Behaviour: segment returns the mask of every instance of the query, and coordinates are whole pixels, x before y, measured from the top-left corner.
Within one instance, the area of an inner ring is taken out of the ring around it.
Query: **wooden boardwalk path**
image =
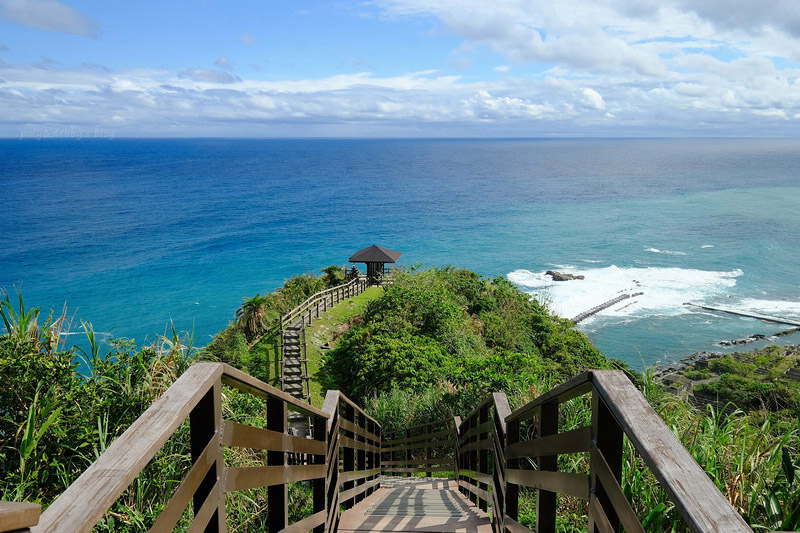
[[[351,509],[342,514],[338,530],[344,533],[371,532],[449,532],[482,533],[491,531],[491,522],[486,513],[473,506],[458,490],[454,479],[381,477],[381,488]]]

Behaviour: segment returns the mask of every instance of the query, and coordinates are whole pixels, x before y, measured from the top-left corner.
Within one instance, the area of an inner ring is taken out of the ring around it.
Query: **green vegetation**
[[[66,321],[66,312],[55,318],[52,313],[42,321],[38,308],[25,309],[21,295],[16,306],[5,293],[0,308],[6,332],[0,336],[0,473],[0,499],[49,503],[83,472],[191,363],[195,352],[189,336],[173,333],[171,338],[161,337],[152,345],[137,350],[129,340],[113,339],[101,345],[90,324],[82,323],[88,349],[64,348],[62,342]],[[97,530],[134,528],[142,524],[144,517],[158,512],[187,465],[187,428],[181,428],[116,504]],[[80,359],[86,362],[82,367],[77,366]]]
[[[369,302],[383,294],[383,290],[379,287],[370,287],[356,297],[344,300],[324,314],[318,319],[314,319],[311,326],[306,328],[306,335],[308,366],[308,373],[312,377],[310,385],[312,404],[317,407],[321,407],[324,400],[326,390],[323,386],[324,378],[322,367],[325,352],[336,343],[342,334],[347,331],[352,324],[362,320],[361,315]]]
[[[546,307],[502,279],[485,279],[470,271],[446,268],[403,273],[386,290],[374,288],[332,309],[306,330],[314,399],[321,402],[325,388],[340,388],[381,422],[384,431],[467,413],[491,391],[505,390],[513,410],[585,369],[619,366],[599,353],[569,321],[551,315]],[[44,316],[3,294],[0,311],[5,330],[0,339],[0,499],[51,502],[193,362],[199,360],[225,361],[267,382],[276,383],[278,339],[271,332],[278,317],[320,289],[342,282],[343,271],[331,266],[319,277],[309,275],[292,277],[276,292],[245,299],[234,320],[204,350],[193,349],[191,336],[175,332],[139,349],[126,339],[100,340],[88,322],[81,325],[83,336],[77,347],[65,348],[66,314]],[[785,371],[798,363],[799,354],[772,347],[747,357],[719,358],[704,368],[689,368],[685,376],[696,381],[717,380],[695,385],[749,410],[725,414],[710,407],[703,413],[656,387],[650,374],[635,378],[647,400],[747,521],[759,529],[800,530],[800,429],[798,385],[785,377]],[[97,530],[145,531],[188,469],[188,426],[184,424],[98,525]],[[679,515],[626,440],[622,486],[649,531],[684,531]],[[266,490],[228,494],[229,531],[263,531]],[[225,419],[265,427],[265,402],[226,386],[223,409]],[[579,397],[560,408],[561,431],[585,425],[592,415],[588,400]],[[586,513],[584,502],[563,498],[559,531],[582,531]],[[305,484],[290,484],[291,520],[309,515],[311,504]],[[262,464],[262,456],[249,450],[226,450],[226,463],[234,465]],[[530,525],[535,519],[535,496],[523,492],[519,520]],[[585,455],[559,457],[561,471],[586,472]]]
[[[99,339],[89,322],[80,324],[84,339],[71,348],[62,344],[68,332],[66,308],[61,315],[42,317],[39,308],[26,308],[21,295],[13,301],[8,294],[2,293],[0,313],[5,330],[0,339],[0,500],[39,502],[48,506],[196,360],[225,361],[258,377],[274,378],[275,344],[268,335],[251,351],[247,344],[267,332],[280,315],[327,285],[325,279],[338,280],[339,267],[328,267],[324,279],[308,275],[292,277],[279,291],[245,300],[234,321],[203,350],[194,349],[191,335],[174,331],[170,337],[159,337],[152,345],[138,348],[128,339]],[[146,531],[189,468],[188,424],[183,424],[96,527],[97,531]],[[256,490],[228,495],[229,531],[259,530],[265,514],[266,490]],[[265,402],[226,387],[223,408],[227,419],[245,418],[256,427],[266,427]],[[291,515],[296,518],[307,514],[311,505],[305,483],[290,484]],[[228,465],[244,465],[262,459],[245,451],[225,451]]]
[[[718,398],[719,404],[731,403],[744,410],[757,410],[764,409],[772,413],[782,413],[782,418],[791,417],[800,402],[800,383],[791,379],[785,372],[793,367],[800,365],[800,349],[792,347],[769,346],[747,353],[724,354],[692,364],[684,370],[684,375],[691,380],[710,380],[693,386],[694,391]]]
[[[446,268],[401,274],[385,291],[384,295],[368,304],[363,314],[363,322],[352,327],[326,357],[322,372],[328,388],[338,388],[356,400],[379,397],[397,390],[416,393],[434,389],[453,391],[448,397],[465,408],[474,405],[492,390],[522,391],[536,383],[537,376],[548,376],[558,382],[588,368],[611,368],[611,363],[567,320],[552,316],[545,307],[502,278],[487,280],[470,271]]]
[[[697,381],[705,379],[711,378],[712,374],[708,369],[704,369],[700,370],[690,370],[685,372],[685,377],[693,381]]]
[[[244,299],[243,305],[235,312],[236,319],[214,337],[211,343],[202,350],[201,359],[226,362],[272,385],[277,385],[280,379],[279,356],[280,339],[278,334],[277,325],[280,316],[290,311],[316,292],[341,284],[344,280],[344,269],[335,265],[324,268],[320,277],[307,274],[293,277],[285,281],[283,286],[275,291],[264,296],[258,295]]]

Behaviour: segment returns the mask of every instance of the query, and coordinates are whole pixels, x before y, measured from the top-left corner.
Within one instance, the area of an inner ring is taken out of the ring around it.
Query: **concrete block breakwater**
[[[571,321],[576,324],[598,313],[603,310],[608,308],[624,300],[645,294],[642,292],[631,294],[623,294],[616,297],[579,314],[572,318]]]

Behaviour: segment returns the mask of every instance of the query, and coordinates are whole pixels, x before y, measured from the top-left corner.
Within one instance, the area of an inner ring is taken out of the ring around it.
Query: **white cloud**
[[[222,56],[215,61],[214,65],[221,68],[228,70],[233,70],[233,63],[228,57]]]
[[[214,61],[215,69],[189,68],[176,73],[159,70],[113,72],[90,65],[70,69],[58,64],[12,65],[0,62],[0,116],[6,117],[4,134],[14,124],[80,123],[89,120],[127,130],[118,134],[163,134],[204,135],[224,130],[242,136],[278,123],[302,135],[336,134],[367,135],[369,131],[485,136],[593,133],[611,135],[711,134],[770,135],[800,135],[800,72],[791,59],[793,53],[800,59],[800,39],[793,37],[795,15],[781,2],[749,20],[725,13],[723,4],[715,0],[704,6],[690,6],[687,0],[566,0],[548,3],[528,0],[497,0],[489,4],[481,0],[376,0],[384,16],[418,17],[436,27],[430,39],[448,32],[461,40],[435,63],[445,69],[457,62],[465,69],[431,70],[376,76],[366,61],[342,59],[338,75],[267,81],[235,77],[231,60],[223,56]],[[487,63],[503,74],[481,81],[479,72]],[[256,41],[246,33],[239,38],[251,46]]]
[[[226,72],[196,67],[197,68],[191,68],[178,72],[178,78],[189,78],[195,81],[217,83],[226,84],[241,81],[238,77]]]
[[[772,57],[788,57],[800,62],[800,11],[795,0],[781,0],[759,5],[749,0],[661,0],[563,0],[556,2],[521,0],[499,0],[488,3],[482,0],[443,0],[433,3],[422,0],[375,0],[387,16],[418,17],[425,20],[435,19],[445,30],[465,40],[458,48],[463,51],[483,46],[516,63],[534,63],[558,66],[577,72],[598,75],[636,74],[642,76],[666,77],[670,74],[664,62],[667,56],[695,49],[706,49],[710,53],[722,47],[739,54]]]
[[[245,45],[249,46],[253,46],[256,42],[254,38],[250,34],[246,33],[243,34],[239,36],[239,38]]]
[[[732,89],[701,80],[648,87],[598,81],[593,89],[585,86],[583,81],[554,76],[509,84],[502,82],[469,82],[431,70],[392,77],[376,77],[367,73],[348,74],[316,79],[275,81],[241,80],[231,86],[228,72],[189,68],[177,75],[155,69],[116,73],[98,68],[71,69],[26,65],[0,66],[0,115],[6,117],[6,126],[0,132],[7,135],[12,124],[85,124],[87,120],[100,127],[114,128],[118,135],[155,134],[197,135],[215,133],[247,136],[268,124],[298,125],[292,134],[331,134],[343,131],[356,135],[355,124],[367,131],[423,131],[473,135],[499,135],[573,131],[593,125],[598,131],[630,134],[638,128],[644,133],[687,132],[687,125],[712,124],[702,131],[714,133],[722,124],[747,124],[751,132],[775,132],[792,125],[800,109],[800,94],[796,81],[800,72],[787,72],[765,90],[741,84]]]
[[[751,34],[758,35],[772,27],[795,37],[800,37],[800,11],[796,0],[772,0],[768,2],[754,2],[750,0],[679,0],[678,4],[683,8],[694,12],[704,19],[709,21],[717,27],[728,30],[743,30]]]
[[[601,110],[605,109],[605,103],[601,95],[596,91],[590,88],[583,88],[582,93],[583,97],[581,98],[581,102],[585,107],[594,109]]]
[[[98,23],[69,6],[56,0],[0,0],[0,17],[14,23],[36,28],[92,37],[98,37],[100,32]]]

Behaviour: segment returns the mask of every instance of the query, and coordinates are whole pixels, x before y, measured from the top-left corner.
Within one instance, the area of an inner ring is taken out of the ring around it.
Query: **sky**
[[[124,2],[89,0],[0,0],[0,137],[369,137],[800,136],[800,6],[796,0],[490,0],[251,1],[181,0]]]

